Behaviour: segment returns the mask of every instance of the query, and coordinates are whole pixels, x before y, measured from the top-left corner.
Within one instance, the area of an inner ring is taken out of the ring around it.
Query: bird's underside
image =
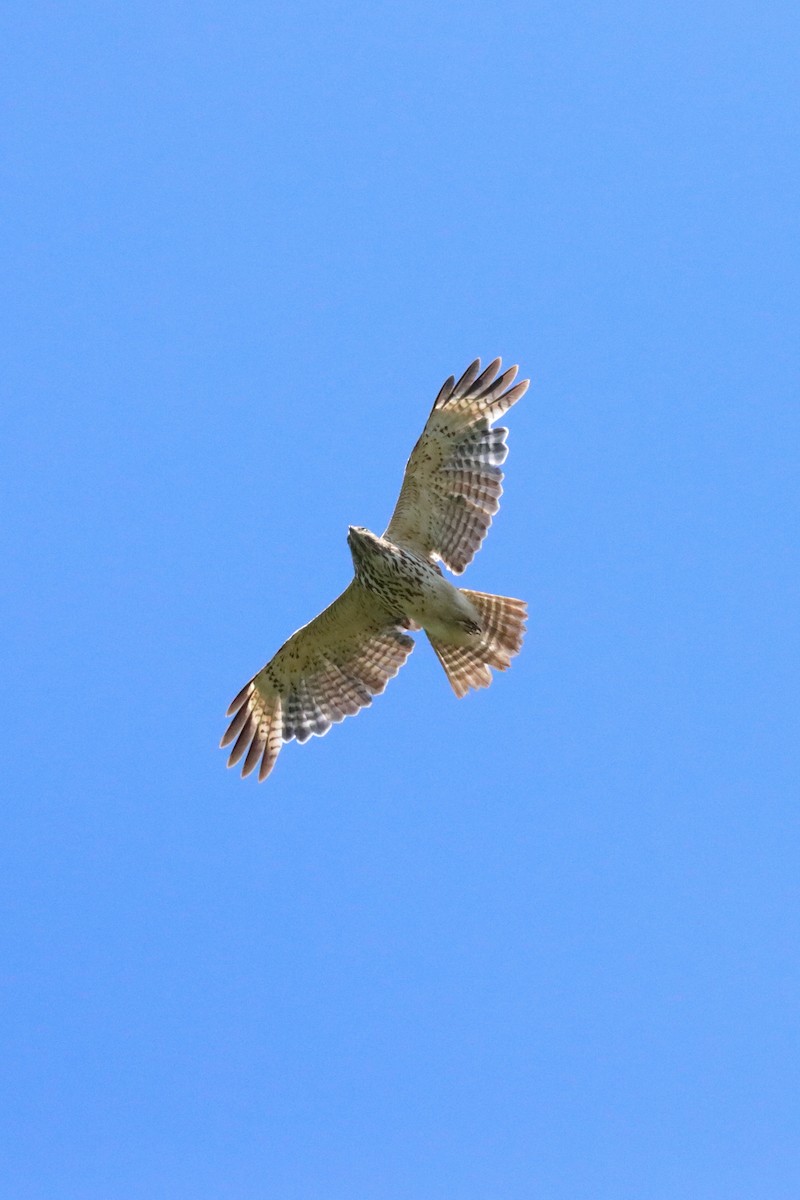
[[[348,537],[355,569],[354,580],[328,608],[295,633],[234,699],[228,711],[232,719],[221,745],[233,744],[228,765],[244,760],[242,772],[246,776],[258,766],[261,781],[271,772],[283,742],[325,734],[332,724],[370,704],[402,666],[415,644],[407,631],[424,628],[457,696],[491,684],[491,668],[505,670],[523,642],[526,607],[522,601],[459,589],[442,575],[439,561],[459,575],[477,553],[499,504],[508,430],[491,425],[526,392],[528,380],[515,384],[516,366],[500,374],[501,360],[496,358],[482,373],[477,359],[457,382],[451,376],[440,390],[424,430],[409,459],[395,510],[383,537],[352,526]]]

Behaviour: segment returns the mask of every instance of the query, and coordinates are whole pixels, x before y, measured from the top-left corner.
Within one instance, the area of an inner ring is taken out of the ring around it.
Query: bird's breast
[[[443,576],[438,568],[428,561],[398,548],[394,553],[377,555],[371,559],[363,573],[362,581],[376,592],[391,611],[409,618],[434,636],[441,637],[458,644],[467,644],[475,635],[468,633],[468,627],[479,620],[477,612],[462,592]]]

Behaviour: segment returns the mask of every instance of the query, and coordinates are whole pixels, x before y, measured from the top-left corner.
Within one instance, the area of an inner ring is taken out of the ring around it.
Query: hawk
[[[499,357],[483,370],[477,358],[457,381],[451,375],[439,391],[426,425],[408,461],[398,501],[387,529],[381,537],[360,526],[350,526],[347,538],[356,574],[344,592],[311,622],[298,630],[236,696],[227,712],[233,718],[220,745],[234,744],[227,764],[232,767],[244,757],[243,777],[258,767],[260,782],[271,773],[283,742],[324,735],[333,724],[367,706],[405,662],[415,643],[407,632],[424,629],[457,697],[492,683],[491,668],[505,670],[521,647],[527,610],[524,601],[458,588],[443,576],[439,561],[455,574],[463,572],[479,548],[498,509],[508,429],[491,425],[527,391],[528,379],[515,384],[516,365],[502,373]]]

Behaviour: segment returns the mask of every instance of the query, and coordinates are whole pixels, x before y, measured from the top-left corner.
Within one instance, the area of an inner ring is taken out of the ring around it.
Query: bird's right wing
[[[233,766],[246,754],[241,774],[248,775],[260,760],[259,781],[265,779],[273,768],[283,741],[296,740],[303,743],[311,736],[325,734],[332,724],[370,704],[404,663],[414,644],[375,595],[354,580],[328,608],[299,630],[283,646],[268,664],[239,692],[227,711],[234,717],[220,744],[224,747],[236,739],[227,764]]]
[[[503,474],[500,468],[507,455],[507,428],[492,428],[492,424],[527,391],[528,379],[514,385],[517,369],[515,365],[500,375],[501,359],[494,360],[482,373],[479,358],[470,366],[456,384],[451,376],[440,390],[424,430],[407,463],[400,495],[385,536],[390,540],[432,560],[441,559],[454,573],[462,573],[477,551],[499,506]]]

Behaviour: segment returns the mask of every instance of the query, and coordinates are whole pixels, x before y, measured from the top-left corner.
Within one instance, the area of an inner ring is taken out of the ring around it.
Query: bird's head
[[[377,536],[364,527],[350,526],[347,538],[354,564],[357,571],[360,564],[374,552],[380,540]]]

